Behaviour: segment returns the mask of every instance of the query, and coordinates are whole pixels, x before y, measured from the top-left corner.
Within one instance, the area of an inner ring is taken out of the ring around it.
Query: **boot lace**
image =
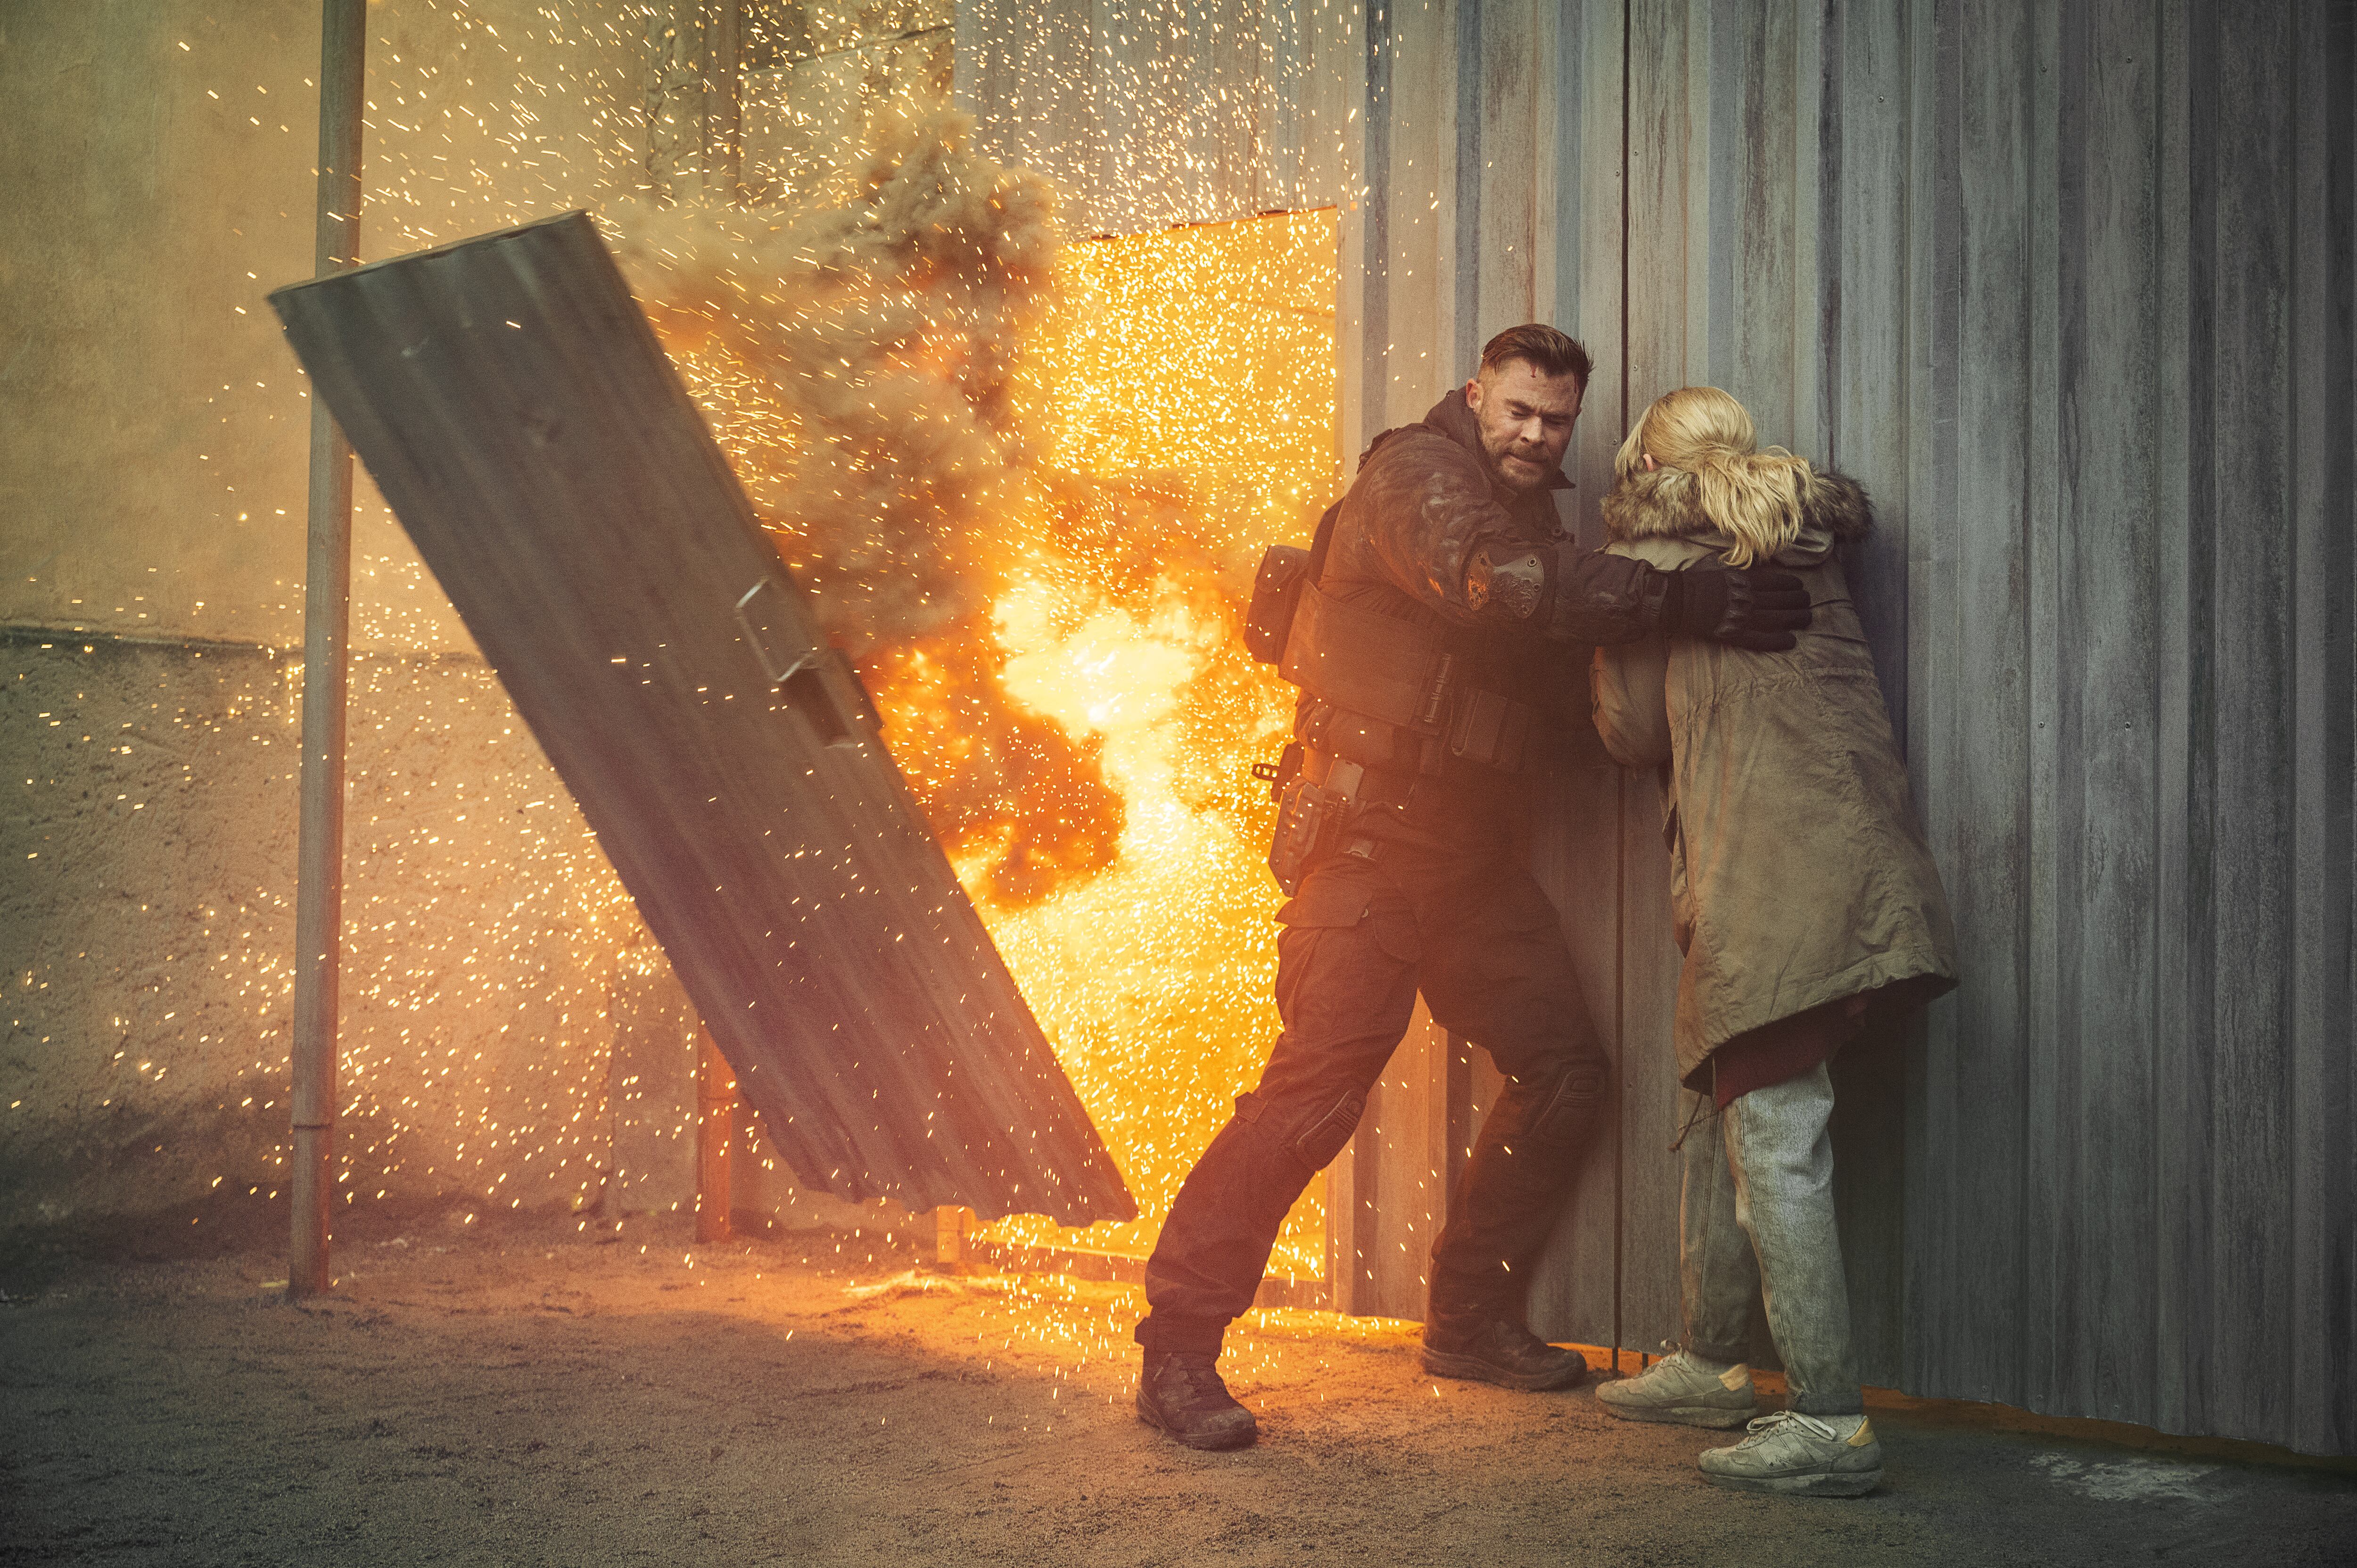
[[[1167,1365],[1166,1376],[1176,1375],[1189,1405],[1207,1402],[1221,1403],[1232,1402],[1232,1397],[1216,1370],[1216,1363],[1209,1358],[1174,1356]]]
[[[1830,1425],[1819,1419],[1803,1412],[1788,1410],[1775,1412],[1751,1420],[1747,1425],[1747,1436],[1735,1445],[1739,1448],[1749,1447],[1770,1440],[1787,1425],[1796,1423],[1803,1430],[1821,1440],[1830,1442],[1837,1440],[1837,1435]]]

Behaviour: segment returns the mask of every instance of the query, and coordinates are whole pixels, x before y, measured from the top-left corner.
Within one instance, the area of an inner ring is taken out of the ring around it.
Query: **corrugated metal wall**
[[[2330,1449],[2357,1448],[2351,1078],[2352,350],[2357,13],[2346,5],[2173,5],[1840,15],[1828,163],[1900,145],[1904,249],[1846,240],[1851,210],[1871,231],[1882,176],[1839,177],[1824,224],[1841,259],[1825,291],[1841,338],[1903,343],[1904,378],[1888,384],[1870,358],[1828,365],[1831,449],[1906,505],[1905,554],[1879,562],[1870,591],[1908,604],[1883,629],[1906,656],[1907,728],[1929,821],[1956,897],[1971,981],[1932,1020],[1908,1077],[1905,1374],[1910,1387]]]
[[[1361,114],[1344,153],[1343,450],[1423,412],[1501,327],[1544,317],[1586,338],[1599,364],[1578,434],[1571,516],[1587,536],[1628,416],[1670,387],[1708,381],[1743,397],[1768,439],[1835,462],[1868,484],[1883,519],[1856,585],[1961,928],[1966,982],[1904,1038],[1853,1050],[1839,1066],[1838,1190],[1865,1375],[1904,1389],[2346,1453],[2357,1450],[2357,1142],[2351,1134],[2357,697],[2351,630],[2357,536],[2357,12],[2345,3],[1827,1],[1804,10],[1721,0],[1391,0],[1366,7],[1358,48],[1317,57]],[[1563,779],[1534,845],[1620,1069],[1618,1125],[1595,1151],[1534,1302],[1554,1336],[1643,1349],[1678,1331],[1665,866],[1651,781],[1609,771]],[[1420,1030],[1402,1051],[1336,1181],[1337,1302],[1350,1311],[1421,1312],[1424,1241],[1491,1084],[1484,1062]]]
[[[962,0],[955,10],[956,96],[977,115],[982,145],[994,156],[1050,175],[1063,191],[1062,223],[1073,238],[1143,232],[1176,225],[1337,206],[1347,185],[1357,127],[1351,116],[1364,48],[1361,8],[1350,0]]]

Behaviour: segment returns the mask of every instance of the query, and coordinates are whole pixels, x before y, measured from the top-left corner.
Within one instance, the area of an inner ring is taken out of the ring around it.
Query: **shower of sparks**
[[[1071,247],[1058,266],[1059,314],[1038,359],[1055,431],[1044,495],[1068,553],[1016,564],[994,611],[994,638],[1016,700],[1096,746],[1125,811],[1117,852],[1103,869],[1026,908],[985,908],[995,936],[1140,1201],[1140,1220],[1092,1228],[1084,1243],[1127,1253],[1146,1251],[1189,1167],[1255,1076],[1275,1037],[1275,901],[1265,863],[1270,809],[1249,767],[1272,757],[1290,725],[1290,690],[1251,661],[1240,643],[1240,596],[1265,543],[1303,538],[1334,489],[1334,220],[1323,211],[1208,226]],[[1323,1273],[1323,1196],[1315,1186],[1289,1220],[1271,1267],[1302,1277]],[[1015,1219],[997,1231],[1034,1246],[1057,1240],[1047,1221]]]
[[[1275,897],[1263,863],[1271,808],[1248,769],[1282,743],[1290,692],[1243,651],[1239,612],[1262,546],[1302,539],[1336,489],[1335,216],[1318,210],[1061,246],[1048,223],[1041,182],[1015,175],[990,197],[1005,221],[989,243],[819,274],[756,246],[734,263],[705,236],[695,300],[647,301],[763,518],[873,690],[899,758],[1142,1207],[1140,1220],[1076,1234],[1022,1219],[995,1228],[1003,1240],[1143,1253],[1182,1178],[1274,1043]],[[612,1075],[619,998],[661,960],[587,829],[486,669],[440,655],[465,637],[369,491],[357,569],[350,834],[340,1156],[345,1203],[440,1192],[500,1208],[596,1204],[614,1181],[618,1119],[663,1116],[659,1137],[692,1139],[693,1092],[657,1107]],[[383,0],[371,6],[367,253],[386,256],[587,204],[624,250],[673,243],[686,218],[647,199],[667,113],[646,78],[662,13],[587,0]],[[285,900],[259,895],[205,927],[256,1046],[221,1109],[283,1113]],[[831,209],[863,199],[857,163],[909,125],[878,109],[870,70],[846,160],[816,158],[812,127],[748,91],[746,124],[792,127],[794,171],[746,169],[743,187],[824,235]],[[257,738],[293,756],[299,671],[283,660],[244,698]],[[1288,1222],[1272,1269],[1304,1276],[1323,1272],[1323,1206],[1316,1185]],[[931,129],[909,145],[958,173]],[[233,58],[198,48],[188,69],[234,70]],[[267,87],[221,80],[216,92],[267,97]],[[744,239],[772,207],[728,216]]]
[[[1009,1219],[990,1233],[1001,1240],[1143,1253],[1187,1169],[1255,1074],[1274,1037],[1275,901],[1263,862],[1270,809],[1249,767],[1274,755],[1289,722],[1289,691],[1247,658],[1239,638],[1241,597],[1265,542],[1304,537],[1334,484],[1334,220],[1329,212],[1269,217],[1061,248],[1044,242],[1028,185],[964,152],[953,123],[928,123],[886,148],[851,216],[609,212],[625,263],[721,441],[835,632],[854,649],[886,722],[887,737],[1145,1212],[1073,1238],[1043,1220]],[[1278,1270],[1310,1276],[1323,1268],[1322,1208],[1313,1192],[1280,1241]]]

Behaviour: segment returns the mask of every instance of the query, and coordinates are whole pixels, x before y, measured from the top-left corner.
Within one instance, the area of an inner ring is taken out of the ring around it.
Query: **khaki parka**
[[[1837,548],[1871,530],[1871,510],[1862,489],[1843,475],[1816,474],[1803,497],[1803,532],[1772,563],[1801,576],[1811,596],[1813,621],[1789,652],[1760,653],[1709,640],[1653,637],[1597,650],[1592,674],[1596,724],[1607,747],[1624,767],[1662,768],[1675,935],[1684,954],[1674,1032],[1682,1081],[1706,1087],[1708,1056],[1730,1038],[1823,1004],[1869,995],[1878,1011],[1916,1004],[1954,986],[1954,940],[1945,894],[1918,819]],[[1602,503],[1611,551],[1672,572],[1718,560],[1732,542],[1701,511],[1690,476],[1666,468],[1625,478]]]

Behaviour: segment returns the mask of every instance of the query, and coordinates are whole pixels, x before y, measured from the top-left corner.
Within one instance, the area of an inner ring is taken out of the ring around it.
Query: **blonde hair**
[[[1735,542],[1725,555],[1729,564],[1739,567],[1770,557],[1797,539],[1803,525],[1802,497],[1813,476],[1810,463],[1781,447],[1757,448],[1754,423],[1740,403],[1719,388],[1692,385],[1666,393],[1649,406],[1634,424],[1615,458],[1616,478],[1622,482],[1643,471],[1645,457],[1691,477],[1701,512]]]

